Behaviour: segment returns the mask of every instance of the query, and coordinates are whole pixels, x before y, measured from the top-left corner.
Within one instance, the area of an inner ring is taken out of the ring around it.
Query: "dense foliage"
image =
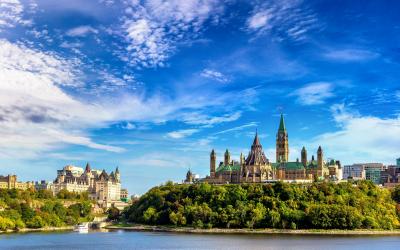
[[[210,228],[214,227],[223,228],[263,228],[314,229],[393,229],[399,227],[400,208],[392,198],[398,197],[398,189],[392,192],[387,189],[381,188],[368,181],[364,181],[356,184],[344,183],[336,184],[332,183],[294,184],[287,184],[280,182],[273,184],[223,185],[196,184],[192,185],[175,185],[171,183],[158,187],[153,188],[144,195],[123,213],[128,221],[139,223],[165,225],[177,225],[181,226],[190,225],[203,228]]]
[[[29,228],[39,228],[49,226],[57,227],[67,225],[73,225],[79,222],[88,220],[92,217],[91,212],[91,203],[87,198],[87,194],[78,194],[69,192],[64,190],[59,193],[58,197],[53,197],[53,193],[47,190],[36,191],[32,190],[0,189],[0,231],[17,229],[28,227]]]

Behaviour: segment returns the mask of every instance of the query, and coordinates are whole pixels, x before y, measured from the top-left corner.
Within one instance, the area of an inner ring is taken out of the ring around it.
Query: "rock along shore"
[[[75,228],[72,226],[65,226],[63,227],[52,227],[34,228],[25,228],[14,230],[0,231],[0,234],[5,233],[18,233],[37,232],[42,232],[61,231],[71,231]]]
[[[214,233],[223,234],[273,234],[310,235],[400,235],[400,230],[333,230],[311,229],[294,230],[288,229],[221,229],[217,228],[207,229],[201,229],[190,227],[180,227],[160,226],[156,226],[136,224],[130,225],[117,225],[107,226],[106,229],[115,230],[147,231],[160,232],[188,233],[209,234],[216,234]]]

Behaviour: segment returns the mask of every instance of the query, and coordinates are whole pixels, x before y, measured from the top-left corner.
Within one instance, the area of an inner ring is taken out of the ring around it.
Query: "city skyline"
[[[399,42],[400,18],[396,13],[399,3],[385,5],[374,2],[360,4],[347,1],[223,1],[203,0],[162,2],[154,0],[142,1],[67,1],[31,0],[0,1],[0,174],[17,173],[19,180],[54,180],[56,170],[70,164],[84,167],[87,162],[99,169],[113,170],[118,166],[121,172],[121,183],[131,194],[144,192],[151,187],[169,180],[181,181],[188,168],[204,176],[208,174],[209,152],[214,148],[220,160],[228,147],[234,159],[239,159],[240,153],[247,154],[257,128],[267,158],[275,163],[275,142],[280,113],[284,115],[289,138],[290,160],[295,161],[304,145],[312,153],[321,145],[326,155],[347,164],[367,162],[396,163],[400,146],[400,70],[398,46]]]

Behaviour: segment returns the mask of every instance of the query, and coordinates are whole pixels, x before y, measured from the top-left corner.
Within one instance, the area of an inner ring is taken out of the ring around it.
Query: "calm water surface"
[[[70,249],[181,249],[303,249],[307,250],[316,249],[400,249],[400,236],[322,236],[298,235],[294,236],[290,235],[229,235],[221,234],[213,235],[162,233],[144,232],[114,231],[112,232],[93,232],[86,234],[79,234],[74,232],[42,233],[10,234],[0,235],[0,249],[55,249],[59,250]]]

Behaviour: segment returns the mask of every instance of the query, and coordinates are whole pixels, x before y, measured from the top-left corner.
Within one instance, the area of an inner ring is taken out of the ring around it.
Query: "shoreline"
[[[64,226],[62,227],[52,227],[34,228],[25,228],[14,230],[12,230],[0,231],[0,234],[19,233],[39,232],[45,232],[64,231],[73,231],[74,227],[72,226]]]
[[[156,226],[136,224],[132,224],[131,226],[122,226],[114,225],[105,227],[105,229],[114,230],[138,231],[157,232],[185,233],[202,234],[257,234],[261,235],[274,234],[301,235],[344,235],[342,236],[350,235],[348,236],[355,235],[400,235],[400,230],[341,230],[333,229],[329,230],[319,229],[295,229],[297,230],[289,229],[223,229],[219,228],[205,229],[201,229],[190,227],[178,227],[160,226]]]

